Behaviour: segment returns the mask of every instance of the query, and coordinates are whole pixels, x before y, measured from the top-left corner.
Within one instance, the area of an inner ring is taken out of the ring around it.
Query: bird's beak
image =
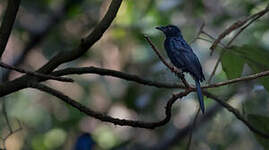
[[[162,26],[157,26],[159,27],[154,27],[158,30],[163,31],[164,29],[164,27]]]

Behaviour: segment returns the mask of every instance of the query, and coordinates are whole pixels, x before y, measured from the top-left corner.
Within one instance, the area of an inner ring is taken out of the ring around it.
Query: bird
[[[200,82],[204,81],[205,79],[201,65],[198,58],[195,54],[192,49],[184,39],[181,33],[181,31],[177,26],[173,25],[167,25],[165,26],[160,26],[156,27],[156,28],[164,33],[166,38],[164,42],[164,47],[169,58],[172,63],[176,68],[181,69],[183,73],[184,72],[188,73],[192,76],[195,81],[197,93],[197,95],[199,102],[200,108],[203,114],[204,114],[205,110],[203,96],[202,94]]]
[[[93,150],[94,144],[95,146],[95,143],[90,134],[88,133],[84,133],[82,134],[77,138],[74,148],[74,150]]]

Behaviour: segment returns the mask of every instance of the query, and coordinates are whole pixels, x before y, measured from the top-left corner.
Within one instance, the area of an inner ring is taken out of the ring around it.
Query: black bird
[[[94,147],[96,143],[95,142],[89,133],[84,133],[78,137],[75,144],[74,149],[75,150],[93,150],[93,146]]]
[[[187,43],[184,39],[179,28],[177,26],[171,25],[166,25],[168,26],[164,26],[156,27],[156,28],[164,33],[166,37],[164,44],[167,54],[172,63],[178,68],[185,72],[189,73],[194,79],[196,84],[198,98],[199,100],[200,107],[203,113],[204,113],[205,107],[204,109],[204,104],[203,97],[200,85],[200,82],[204,81],[205,79],[199,59],[197,57],[190,46]]]

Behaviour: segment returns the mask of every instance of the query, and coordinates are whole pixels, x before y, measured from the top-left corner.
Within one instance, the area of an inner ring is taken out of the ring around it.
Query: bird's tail
[[[197,94],[199,102],[200,108],[203,114],[204,114],[205,109],[204,104],[204,102],[202,93],[200,83],[198,79],[195,79],[196,86],[197,90]]]

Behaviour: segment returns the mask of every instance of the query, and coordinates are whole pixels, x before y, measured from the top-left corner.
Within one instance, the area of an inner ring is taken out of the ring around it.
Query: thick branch
[[[109,27],[116,16],[117,13],[122,2],[122,0],[112,0],[111,4],[105,16],[104,17],[101,21],[89,35],[84,39],[82,39],[80,45],[76,48],[72,50],[69,52],[64,52],[60,53],[54,57],[45,65],[41,68],[40,67],[39,72],[44,73],[49,73],[59,66],[60,65],[64,63],[72,61],[78,58],[84,54],[87,50],[101,38],[103,34],[108,28]]]
[[[60,77],[49,75],[44,74],[36,72],[34,72],[26,70],[12,66],[4,63],[0,61],[0,66],[7,69],[14,70],[21,73],[25,73],[29,75],[37,77],[45,80],[49,80],[49,79],[65,82],[73,82],[73,79],[70,78]]]
[[[100,23],[98,24],[90,35],[85,38],[87,39],[82,40],[80,45],[76,48],[69,52],[63,52],[59,54],[54,57],[46,64],[37,71],[40,73],[46,74],[49,73],[60,65],[67,62],[74,60],[78,58],[82,55],[96,42],[101,38],[103,34],[108,28],[111,24],[115,17],[121,4],[122,0],[112,0],[112,1],[108,10],[106,14]],[[0,84],[0,96],[8,95],[9,94],[27,87],[27,83],[31,81],[31,77],[28,75],[26,75],[12,81],[7,82],[3,84]]]
[[[89,116],[93,117],[102,121],[107,122],[114,123],[112,124],[123,126],[129,126],[141,128],[153,129],[157,127],[165,125],[170,120],[171,116],[171,111],[173,103],[178,99],[189,94],[192,91],[188,90],[177,94],[175,94],[169,99],[165,108],[165,113],[166,115],[164,119],[160,121],[156,122],[147,122],[131,120],[121,119],[111,117],[99,112],[96,112],[88,108],[74,100],[65,95],[59,91],[56,90],[49,87],[48,86],[37,83],[29,83],[29,87],[30,87],[43,91],[56,97],[75,108]]]
[[[2,56],[3,52],[4,52],[10,35],[13,25],[14,24],[18,9],[19,9],[20,1],[22,0],[8,0],[8,3],[6,11],[0,28],[0,59]]]
[[[48,18],[47,23],[42,26],[42,29],[39,30],[35,32],[30,32],[29,34],[29,38],[30,40],[26,43],[24,48],[20,51],[22,52],[12,60],[11,64],[16,67],[17,66],[23,63],[24,60],[28,53],[31,52],[32,49],[43,41],[43,40],[58,23],[63,19],[66,14],[70,9],[71,8],[83,2],[83,0],[65,0],[61,6]],[[6,81],[8,78],[11,71],[12,70],[8,70],[3,72],[3,81]]]

